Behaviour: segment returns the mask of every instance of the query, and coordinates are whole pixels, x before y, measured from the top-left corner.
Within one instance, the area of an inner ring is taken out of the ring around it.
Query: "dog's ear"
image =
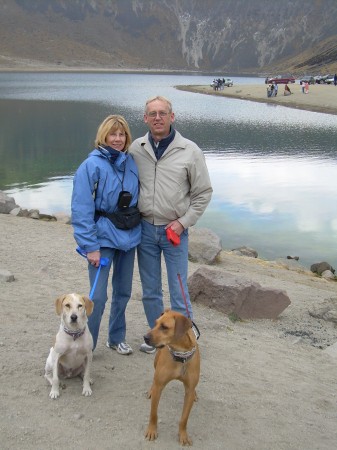
[[[82,296],[83,299],[85,303],[85,307],[87,316],[90,316],[92,314],[94,306],[94,302],[87,297],[86,296]]]
[[[190,319],[180,314],[175,316],[175,330],[174,337],[178,339],[179,339],[192,327],[192,323]]]
[[[62,305],[63,301],[67,295],[68,294],[63,294],[63,295],[59,297],[55,300],[55,304],[56,310],[57,315],[61,315],[62,309]]]

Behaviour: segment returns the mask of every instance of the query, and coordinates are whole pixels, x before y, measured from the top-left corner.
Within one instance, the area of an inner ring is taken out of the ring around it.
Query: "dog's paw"
[[[86,396],[87,397],[92,395],[92,388],[91,390],[90,386],[83,386],[82,395]]]
[[[189,437],[186,431],[179,433],[179,439],[180,445],[185,446],[192,446],[192,441]]]
[[[145,438],[150,441],[154,441],[158,437],[157,428],[153,426],[148,426],[148,427],[145,434]]]
[[[59,391],[60,390],[52,389],[50,392],[49,397],[52,399],[56,399],[60,396]]]

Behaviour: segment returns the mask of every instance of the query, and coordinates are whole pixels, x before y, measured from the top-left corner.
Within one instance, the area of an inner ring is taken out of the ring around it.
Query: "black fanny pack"
[[[96,215],[106,217],[116,226],[114,227],[124,230],[128,230],[133,228],[140,224],[141,220],[141,215],[138,207],[128,207],[126,208],[120,209],[112,213],[107,213],[103,211],[95,211]]]

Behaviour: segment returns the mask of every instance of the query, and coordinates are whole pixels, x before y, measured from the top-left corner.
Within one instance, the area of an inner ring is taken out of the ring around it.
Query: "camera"
[[[123,209],[128,208],[130,204],[132,199],[132,195],[130,192],[126,191],[121,191],[119,194],[118,201],[117,205],[119,209]]]

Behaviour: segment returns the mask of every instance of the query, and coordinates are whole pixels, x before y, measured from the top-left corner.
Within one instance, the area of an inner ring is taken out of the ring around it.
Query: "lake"
[[[314,262],[327,261],[337,269],[337,205],[337,123],[336,116],[292,109],[280,106],[192,93],[176,90],[173,86],[190,84],[205,85],[212,83],[213,76],[186,74],[182,75],[83,73],[0,73],[0,158],[0,189],[12,196],[22,208],[37,208],[43,213],[69,212],[73,173],[92,148],[98,124],[110,113],[124,114],[130,125],[133,137],[144,135],[147,129],[142,120],[145,100],[154,95],[164,95],[172,101],[176,117],[175,127],[186,137],[195,141],[204,151],[214,190],[212,202],[196,226],[210,228],[221,237],[224,250],[246,245],[255,248],[261,258],[272,260],[290,255],[300,257],[299,263],[308,267]],[[231,77],[235,83],[232,89],[241,84],[265,83],[263,78]]]

